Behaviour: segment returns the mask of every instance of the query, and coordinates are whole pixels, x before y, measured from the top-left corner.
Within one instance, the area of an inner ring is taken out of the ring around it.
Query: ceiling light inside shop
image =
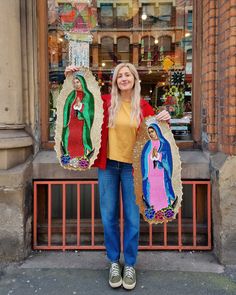
[[[141,20],[146,20],[147,18],[147,17],[146,13],[143,13],[141,17],[143,19]]]

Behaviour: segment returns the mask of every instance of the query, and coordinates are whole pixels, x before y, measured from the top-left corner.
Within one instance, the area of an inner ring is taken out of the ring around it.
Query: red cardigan
[[[110,103],[111,97],[110,93],[106,95],[102,95],[104,113],[104,117],[102,127],[101,141],[101,145],[98,156],[93,165],[93,167],[97,167],[103,169],[107,168],[106,167],[107,153],[108,133],[108,110]],[[152,108],[148,102],[142,99],[141,100],[141,106],[142,118],[146,118],[145,117],[154,115],[154,112]]]

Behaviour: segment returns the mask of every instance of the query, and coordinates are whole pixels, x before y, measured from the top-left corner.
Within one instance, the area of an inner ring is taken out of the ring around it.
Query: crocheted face
[[[158,140],[158,137],[156,131],[155,132],[154,128],[150,127],[148,129],[148,133],[151,140]]]
[[[73,80],[73,85],[75,90],[81,90],[82,92],[83,88],[82,90],[82,85],[79,78],[75,77]]]

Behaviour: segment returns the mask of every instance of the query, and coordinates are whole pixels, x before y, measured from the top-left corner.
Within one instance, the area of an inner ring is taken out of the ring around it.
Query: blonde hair
[[[108,127],[114,127],[115,123],[115,119],[118,111],[120,107],[121,101],[120,95],[120,91],[117,85],[117,77],[119,72],[121,68],[125,67],[129,68],[130,71],[134,77],[134,84],[132,92],[131,103],[131,120],[137,119],[136,120],[139,126],[140,122],[141,110],[140,105],[141,95],[140,93],[141,89],[140,87],[139,76],[135,66],[130,63],[119,63],[114,70],[112,82],[111,99],[111,104],[109,108],[109,120]]]

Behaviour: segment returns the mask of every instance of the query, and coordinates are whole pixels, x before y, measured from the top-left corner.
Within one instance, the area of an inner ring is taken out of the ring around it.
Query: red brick
[[[228,145],[223,144],[221,150],[223,152],[227,154],[231,153],[230,152],[230,146]]]
[[[229,21],[230,25],[231,26],[233,27],[236,26],[236,16],[232,16],[230,19],[230,23]]]
[[[229,89],[229,95],[231,98],[235,98],[236,94],[236,89],[235,84],[229,85],[230,88]]]
[[[224,127],[223,130],[223,134],[225,135],[232,136],[236,136],[236,127]]]
[[[235,139],[234,142],[230,147],[230,149],[229,154],[234,155],[236,155],[236,150]]]
[[[215,143],[209,143],[208,146],[209,151],[216,152],[218,149],[217,144]]]
[[[212,133],[210,134],[212,134],[216,132],[216,126],[214,125],[207,125],[207,128],[206,129],[208,134]]]

